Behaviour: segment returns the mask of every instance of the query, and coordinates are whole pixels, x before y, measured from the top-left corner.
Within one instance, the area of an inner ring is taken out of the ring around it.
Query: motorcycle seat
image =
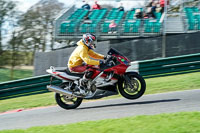
[[[66,69],[65,70],[66,74],[73,76],[79,77],[82,78],[84,74],[84,73],[71,72],[68,68]]]
[[[66,67],[55,67],[54,70],[60,72],[65,72],[66,71]]]
[[[55,71],[61,72],[65,72],[67,74],[71,76],[74,76],[82,78],[84,74],[84,73],[71,72],[68,68],[64,67],[65,68],[55,68]]]

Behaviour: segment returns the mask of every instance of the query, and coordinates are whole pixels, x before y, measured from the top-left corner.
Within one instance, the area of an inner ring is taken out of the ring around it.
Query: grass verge
[[[194,72],[196,73],[192,73],[177,75],[164,77],[160,77],[156,78],[146,79],[147,89],[145,93],[145,94],[164,93],[162,92],[176,91],[185,90],[196,89],[200,89],[200,72]],[[54,94],[55,93],[44,93],[46,94],[41,94],[16,98],[3,100],[0,101],[0,112],[4,112],[9,110],[18,109],[23,109],[36,107],[43,106],[51,105],[55,105]],[[118,95],[109,97],[107,98],[114,98],[119,97],[121,96]]]
[[[89,121],[72,124],[64,125],[49,126],[37,127],[33,127],[28,129],[22,130],[8,130],[0,131],[0,133],[87,133],[85,132],[92,133],[199,133],[200,131],[200,122],[199,120],[200,116],[200,112],[182,112],[180,113],[166,114],[152,115],[148,115],[136,116],[127,118],[115,119],[111,119],[96,121]]]
[[[10,74],[10,69],[0,69],[0,82],[3,82],[13,80],[21,79],[25,78],[32,77],[33,73],[33,70],[23,70],[21,69],[17,70],[19,69],[14,70],[14,75],[13,79],[11,79]]]

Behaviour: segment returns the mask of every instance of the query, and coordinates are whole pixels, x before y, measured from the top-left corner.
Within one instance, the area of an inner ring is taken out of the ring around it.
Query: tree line
[[[53,35],[53,26],[55,17],[59,14],[60,11],[64,9],[64,4],[56,0],[41,0],[26,11],[25,13],[17,10],[18,3],[11,0],[0,0],[0,66],[1,68],[5,66],[10,66],[11,70],[12,70],[17,66],[22,64],[27,65],[33,65],[33,61],[34,55],[37,51],[46,51],[47,47],[53,50],[54,46]]]

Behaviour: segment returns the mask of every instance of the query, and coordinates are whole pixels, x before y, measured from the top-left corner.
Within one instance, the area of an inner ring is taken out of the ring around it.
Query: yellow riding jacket
[[[90,49],[84,44],[82,40],[81,39],[78,43],[77,41],[77,45],[78,45],[74,51],[72,53],[69,59],[68,63],[68,67],[70,68],[82,65],[83,61],[84,62],[89,65],[100,65],[100,62],[96,60],[91,59],[90,57],[94,58],[95,59],[104,59],[104,55],[99,54],[95,52],[91,49]]]

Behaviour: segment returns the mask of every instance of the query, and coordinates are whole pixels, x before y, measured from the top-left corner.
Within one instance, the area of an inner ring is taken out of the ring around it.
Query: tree
[[[3,52],[2,43],[2,28],[4,23],[10,19],[8,18],[12,18],[15,13],[16,4],[12,1],[8,0],[0,0],[0,56]]]
[[[3,28],[5,23],[7,23],[13,19],[13,16],[15,16],[16,10],[15,11],[16,5],[13,1],[7,0],[0,0],[0,66],[6,65],[5,64],[5,60],[4,62],[6,54],[7,53],[4,53],[3,43],[2,45],[3,40],[2,33],[4,29]]]
[[[53,22],[58,13],[64,8],[64,4],[59,2],[56,0],[42,0],[32,7],[24,14],[22,20],[21,18],[20,24],[23,28],[25,41],[29,46],[26,46],[33,50],[33,54],[34,53],[37,51],[46,51],[47,46],[48,47],[51,47],[52,50],[54,45],[53,38]]]
[[[23,50],[23,46],[21,40],[23,40],[19,37],[21,37],[20,33],[20,29],[19,31],[17,27],[12,33],[11,38],[9,42],[8,49],[7,51],[10,51],[7,53],[9,53],[8,57],[9,57],[8,59],[9,63],[7,63],[11,66],[10,77],[12,81],[14,74],[14,70],[15,66],[16,66],[20,65],[24,63],[25,56],[25,52]]]

